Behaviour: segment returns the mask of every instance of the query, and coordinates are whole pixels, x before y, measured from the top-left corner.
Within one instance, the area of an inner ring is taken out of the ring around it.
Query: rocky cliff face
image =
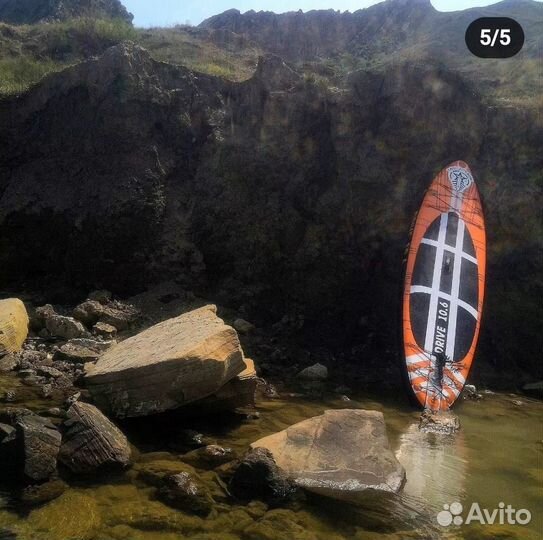
[[[538,293],[541,289],[537,214],[541,165],[538,141],[543,137],[542,127],[530,111],[488,108],[462,78],[438,67],[401,64],[383,72],[361,71],[350,74],[341,88],[330,89],[302,77],[275,55],[263,58],[254,76],[244,83],[232,83],[152,60],[142,48],[127,43],[108,50],[105,55],[51,76],[27,94],[0,103],[0,278],[3,286],[39,287],[48,279],[75,287],[114,287],[119,293],[137,290],[152,282],[173,279],[204,291],[220,301],[253,313],[251,317],[272,323],[288,313],[304,321],[305,334],[345,348],[371,339],[382,351],[395,349],[402,257],[411,219],[434,173],[455,159],[465,159],[475,172],[485,201],[489,234],[488,300],[482,343],[487,358],[504,369],[511,363],[541,375],[536,359],[540,345]]]
[[[405,1],[401,0],[388,0],[369,9],[341,13],[334,10],[317,10],[304,13],[302,11],[279,14],[264,11],[256,12],[252,10],[242,14],[238,10],[233,9],[205,20],[199,27],[203,28],[229,30],[252,40],[267,50],[292,60],[307,60],[327,56],[333,53],[359,51],[365,48],[375,48],[375,44],[382,45],[384,51],[391,51],[399,44],[404,44],[407,36],[414,37],[414,33],[423,25],[431,25],[437,13],[428,0]],[[409,20],[409,33],[405,27],[405,22]]]
[[[540,4],[532,0],[524,0],[517,2],[503,1],[491,6],[454,12],[437,12],[429,0],[386,0],[368,8],[350,12],[341,12],[333,10],[315,10],[304,13],[300,11],[277,14],[263,11],[256,12],[252,10],[245,13],[232,9],[203,21],[199,26],[204,29],[230,31],[250,39],[265,50],[282,56],[292,61],[306,61],[338,55],[350,54],[370,60],[387,61],[387,56],[427,56],[439,58],[461,55],[466,64],[466,52],[464,40],[465,30],[471,21],[484,16],[512,16],[524,26],[529,46],[524,49],[530,57],[538,57],[539,28],[536,22],[541,19],[543,10]]]
[[[0,21],[12,24],[33,24],[39,22],[47,22],[77,17],[89,16],[100,18],[119,18],[131,23],[133,17],[126,9],[119,0],[0,0]]]

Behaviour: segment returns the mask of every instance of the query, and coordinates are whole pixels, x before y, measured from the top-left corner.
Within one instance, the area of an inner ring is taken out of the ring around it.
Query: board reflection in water
[[[412,499],[412,504],[419,502],[427,508],[432,507],[439,511],[444,504],[463,500],[466,493],[466,480],[468,457],[468,451],[462,431],[449,435],[421,432],[417,422],[408,426],[404,433],[400,437],[400,443],[396,456],[405,469],[407,478],[403,493],[405,497]]]

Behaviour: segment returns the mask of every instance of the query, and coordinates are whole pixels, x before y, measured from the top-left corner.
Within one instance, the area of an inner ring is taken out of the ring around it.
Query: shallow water
[[[228,446],[241,453],[255,440],[330,408],[363,408],[381,410],[387,422],[390,444],[407,473],[407,482],[401,496],[386,498],[368,498],[356,506],[315,498],[293,503],[287,509],[270,509],[260,502],[245,506],[234,505],[223,495],[213,472],[201,472],[201,478],[213,492],[218,508],[206,519],[190,516],[170,508],[153,499],[154,490],[136,480],[138,468],[152,462],[175,467],[177,460],[176,452],[168,452],[161,433],[153,437],[161,443],[154,446],[152,433],[135,432],[135,426],[128,427],[129,437],[142,452],[133,470],[121,476],[94,484],[79,482],[58,499],[24,516],[15,512],[8,498],[0,499],[0,527],[12,530],[23,540],[117,539],[138,540],[169,540],[187,538],[195,540],[310,540],[434,538],[489,538],[541,539],[543,528],[543,483],[541,463],[543,452],[542,403],[522,397],[498,394],[485,394],[484,400],[460,402],[455,410],[461,421],[461,432],[451,436],[420,433],[418,429],[418,413],[408,408],[401,396],[398,402],[365,397],[345,402],[335,398],[316,401],[298,398],[259,402],[260,418],[256,420],[220,421],[212,424],[193,421],[190,425],[221,445]],[[473,502],[491,511],[501,502],[532,511],[532,521],[527,525],[469,525],[441,527],[436,520],[437,513],[456,501],[463,504],[463,519]]]

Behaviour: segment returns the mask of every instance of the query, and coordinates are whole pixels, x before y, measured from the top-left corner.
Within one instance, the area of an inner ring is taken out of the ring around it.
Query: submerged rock
[[[126,340],[104,353],[95,365],[87,368],[86,384],[98,406],[105,411],[120,418],[143,416],[176,408],[214,393],[246,368],[238,338],[234,329],[226,325],[216,314],[216,306],[208,305],[175,318],[164,321]]]
[[[271,503],[276,503],[292,495],[295,490],[294,484],[277,465],[271,452],[265,448],[256,447],[246,453],[230,480],[229,489],[238,499],[245,500],[259,499]]]
[[[299,486],[320,494],[341,499],[356,499],[358,495],[367,490],[374,490],[396,493],[401,489],[405,480],[405,471],[390,449],[383,414],[377,411],[343,409],[345,410],[327,410],[324,414],[300,422],[282,431],[259,440],[251,444],[252,448],[262,447],[268,449],[278,465]]]
[[[226,448],[212,444],[192,451],[183,456],[183,461],[197,467],[202,467],[204,468],[209,467],[213,468],[232,461],[236,458],[235,452],[230,448]]]
[[[426,409],[421,415],[420,420],[419,429],[424,432],[428,432],[446,434],[450,434],[454,433],[460,429],[460,420],[451,412],[434,412]]]
[[[29,318],[25,307],[22,301],[16,298],[10,298],[8,299],[0,300],[0,355],[20,350],[28,334]]]
[[[53,479],[42,484],[26,486],[20,493],[19,498],[22,504],[26,506],[38,506],[51,501],[61,496],[65,492],[68,487],[66,483],[59,479]]]
[[[93,497],[75,490],[68,490],[62,495],[43,507],[34,510],[28,515],[27,523],[31,531],[46,531],[49,538],[56,539],[83,539],[87,540],[95,536],[95,532],[101,523],[100,512],[97,501]]]
[[[155,460],[147,462],[140,462],[135,465],[138,479],[151,486],[158,487],[162,486],[165,479],[170,476],[186,472],[193,476],[196,475],[196,470],[190,465],[172,458],[170,454],[164,455],[157,455]]]
[[[74,473],[89,474],[102,470],[121,469],[126,467],[130,462],[131,451],[127,440],[123,433],[93,405],[77,401],[72,404],[67,413],[67,418],[64,423],[65,429],[60,450],[59,460]]]
[[[212,510],[214,503],[213,499],[204,486],[199,483],[187,472],[180,473],[166,477],[162,486],[158,492],[158,498],[170,506],[178,509],[204,517],[206,517]]]

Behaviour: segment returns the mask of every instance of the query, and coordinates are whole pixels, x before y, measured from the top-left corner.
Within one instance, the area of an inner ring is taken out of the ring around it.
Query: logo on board
[[[469,171],[461,167],[449,167],[447,170],[449,180],[451,183],[455,191],[464,192],[473,182],[473,178]]]

